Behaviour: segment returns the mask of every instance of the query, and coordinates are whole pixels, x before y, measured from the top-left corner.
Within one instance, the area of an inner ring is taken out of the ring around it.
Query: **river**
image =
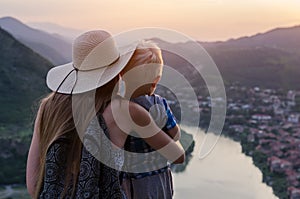
[[[263,183],[262,182],[262,173],[253,163],[251,157],[244,155],[241,150],[241,146],[239,143],[227,138],[221,136],[212,152],[208,156],[203,159],[199,159],[197,155],[199,151],[199,146],[204,137],[204,132],[200,131],[198,133],[192,158],[187,166],[185,171],[181,173],[173,173],[175,190],[175,199],[279,199],[273,193],[272,188]],[[197,132],[196,128],[190,127],[183,127],[183,129],[195,136]],[[215,136],[212,133],[211,136]]]
[[[196,137],[197,128],[183,127],[187,132],[192,134],[197,138],[196,141],[192,159],[191,159],[184,172],[180,173],[173,173],[175,190],[175,199],[278,199],[273,193],[272,189],[262,182],[262,174],[258,168],[254,166],[251,157],[245,156],[241,151],[241,147],[239,143],[227,138],[221,136],[212,152],[205,158],[200,160],[197,156],[199,149],[199,143],[203,140],[204,134],[201,130]],[[7,186],[5,190],[0,191],[0,198],[4,198],[8,197],[15,198],[29,198],[25,188],[12,191],[11,186]],[[213,141],[215,136],[211,134]]]

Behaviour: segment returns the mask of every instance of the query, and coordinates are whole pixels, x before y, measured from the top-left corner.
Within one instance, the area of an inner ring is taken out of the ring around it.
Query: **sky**
[[[230,38],[235,38],[243,36],[249,36],[258,33],[264,32],[277,27],[287,27],[296,25],[300,25],[300,0],[84,0],[27,0],[23,1],[17,0],[0,0],[0,17],[9,16],[15,17],[24,22],[49,22],[65,26],[82,30],[101,29],[107,30],[114,34],[134,28],[149,27],[162,27],[178,31],[197,40],[206,41],[226,40]]]

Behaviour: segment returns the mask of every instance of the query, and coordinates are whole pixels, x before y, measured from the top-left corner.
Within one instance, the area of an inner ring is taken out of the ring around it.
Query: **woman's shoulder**
[[[151,119],[150,118],[149,112],[147,111],[141,106],[140,105],[125,99],[115,99],[117,100],[112,100],[110,105],[109,106],[109,110],[104,112],[104,115],[106,114],[105,112],[108,112],[107,116],[108,115],[113,118],[114,121],[119,124],[124,128],[128,130],[129,126],[131,129],[132,125],[132,122],[140,126],[144,126],[148,125]]]
[[[129,111],[131,115],[132,114],[139,116],[143,115],[144,113],[148,113],[142,106],[138,104],[125,99],[115,99],[113,100],[112,100],[110,105],[111,107],[114,111],[118,111],[118,113],[125,113]]]

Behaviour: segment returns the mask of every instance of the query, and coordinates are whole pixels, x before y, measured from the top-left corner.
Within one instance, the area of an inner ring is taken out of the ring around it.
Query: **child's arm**
[[[173,129],[168,129],[166,133],[175,141],[178,141],[180,139],[181,135],[181,133],[180,128],[178,124],[175,124],[177,125],[172,128]]]
[[[163,98],[163,102],[165,109],[167,117],[166,126],[165,124],[166,132],[174,141],[178,141],[180,139],[181,135],[181,133],[179,125],[177,123],[176,119],[171,110],[165,98]]]
[[[134,103],[122,100],[121,102],[112,101],[112,112],[118,113],[114,116],[115,124],[117,124],[119,130],[126,133],[135,132],[148,143],[151,147],[157,151],[170,161],[176,164],[183,163],[185,159],[185,152],[183,148],[179,142],[176,142],[172,139],[163,131],[156,124],[149,112],[139,105]],[[113,134],[114,133],[121,134],[115,131],[109,131]]]

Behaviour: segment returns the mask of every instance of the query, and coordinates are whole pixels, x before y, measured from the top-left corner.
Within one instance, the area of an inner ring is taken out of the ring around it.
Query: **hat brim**
[[[102,86],[107,83],[115,77],[122,71],[129,61],[133,54],[137,46],[137,42],[132,44],[118,47],[119,49],[120,55],[119,59],[112,64],[106,67],[101,68],[88,71],[75,71],[74,67],[72,62],[64,65],[57,66],[49,70],[46,80],[47,86],[53,91],[60,93],[67,94],[72,94],[70,93],[76,94],[85,92],[90,91]]]

